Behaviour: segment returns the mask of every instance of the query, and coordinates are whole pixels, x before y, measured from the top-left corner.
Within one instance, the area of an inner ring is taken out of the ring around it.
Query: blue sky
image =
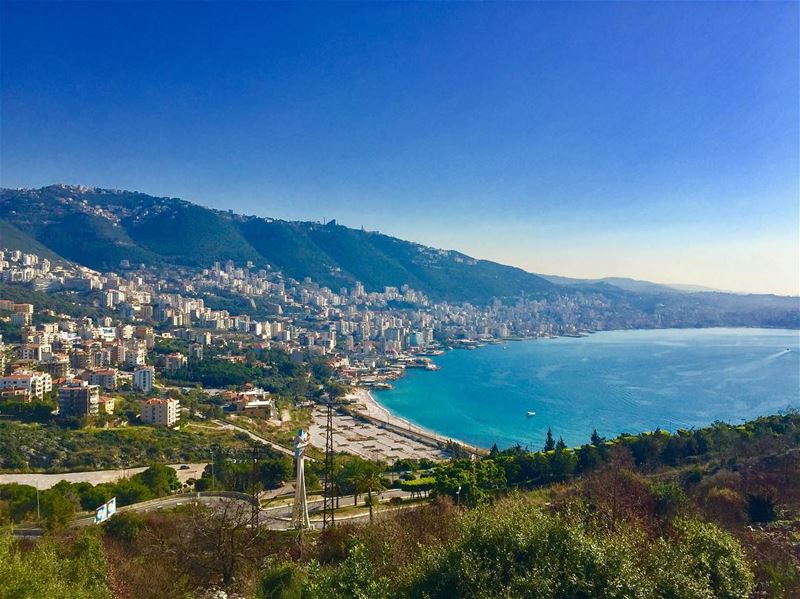
[[[520,266],[532,271],[573,276],[630,276],[664,282],[699,283],[732,290],[800,293],[799,124],[798,4],[773,2],[309,4],[227,3],[1,3],[0,185],[29,188],[59,182],[129,189],[183,198],[209,206],[290,219],[329,219]]]

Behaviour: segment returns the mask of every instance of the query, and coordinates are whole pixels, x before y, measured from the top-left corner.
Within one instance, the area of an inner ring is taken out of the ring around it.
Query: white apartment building
[[[170,427],[174,426],[178,419],[179,409],[179,400],[170,398],[166,399],[154,399],[147,400],[143,403],[140,417],[143,422],[157,426]]]
[[[12,374],[4,377],[0,377],[0,391],[5,390],[22,390],[30,398],[35,397],[41,399],[44,395],[52,390],[52,379],[50,375],[46,373],[27,371],[17,371]]]
[[[154,383],[154,368],[150,366],[144,366],[146,367],[137,368],[133,375],[133,386],[136,390],[146,394],[150,393],[152,391]]]

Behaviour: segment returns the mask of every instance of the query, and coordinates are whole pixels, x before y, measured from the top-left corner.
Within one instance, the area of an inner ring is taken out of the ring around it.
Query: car
[[[183,465],[181,465],[179,469],[182,470],[186,470],[190,469],[190,466],[185,464]]]

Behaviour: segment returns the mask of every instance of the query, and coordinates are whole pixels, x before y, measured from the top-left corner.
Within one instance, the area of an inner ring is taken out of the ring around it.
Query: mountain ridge
[[[343,226],[332,222],[294,221],[248,215],[203,206],[179,198],[152,196],[141,192],[60,184],[24,189],[0,188],[0,248],[8,238],[21,250],[47,252],[49,258],[63,258],[99,270],[116,270],[124,259],[133,264],[209,267],[215,261],[253,262],[255,266],[275,268],[296,279],[311,278],[334,289],[362,282],[367,290],[381,290],[387,286],[407,286],[428,293],[434,300],[485,302],[493,298],[524,295],[543,297],[562,291],[612,294],[625,293],[641,296],[733,294],[700,286],[662,284],[621,277],[586,279],[531,273],[520,268],[471,257],[455,250],[438,249],[377,232]],[[774,294],[736,294],[767,298]]]
[[[114,270],[123,259],[133,264],[172,264],[203,267],[217,261],[252,262],[258,266],[271,266],[294,278],[310,277],[330,287],[348,286],[359,280],[370,290],[406,285],[424,291],[437,300],[479,301],[522,294],[540,295],[555,291],[556,286],[535,274],[514,267],[474,258],[453,250],[440,250],[379,233],[345,227],[333,221],[326,224],[242,215],[205,207],[177,198],[158,197],[135,192],[58,184],[35,189],[0,189],[0,219],[35,241],[67,259],[101,270]]]

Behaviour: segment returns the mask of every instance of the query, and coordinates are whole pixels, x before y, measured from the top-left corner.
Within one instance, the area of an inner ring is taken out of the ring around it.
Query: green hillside
[[[232,260],[241,263],[251,260],[255,262],[263,262],[263,258],[244,238],[234,223],[211,210],[195,205],[180,203],[141,219],[130,219],[123,223],[133,240],[142,247],[159,255],[164,261],[197,266],[207,266],[216,261]]]
[[[483,302],[495,296],[545,293],[555,288],[550,282],[522,270],[472,258],[456,252],[438,250],[376,233],[352,229],[332,223],[326,225],[238,216],[232,213],[213,210],[177,199],[156,197],[134,192],[55,185],[35,190],[0,190],[0,217],[9,231],[44,246],[70,260],[101,270],[115,269],[123,259],[133,263],[208,266],[215,261],[232,260],[240,264],[249,261],[260,266],[269,265],[296,279],[311,278],[335,289],[360,280],[368,290],[381,290],[387,286],[409,286],[427,293],[436,300],[465,300]]]
[[[42,257],[52,261],[63,260],[63,258],[32,237],[24,233],[7,221],[0,220],[0,248],[4,248],[23,251],[29,253],[34,253]]]

